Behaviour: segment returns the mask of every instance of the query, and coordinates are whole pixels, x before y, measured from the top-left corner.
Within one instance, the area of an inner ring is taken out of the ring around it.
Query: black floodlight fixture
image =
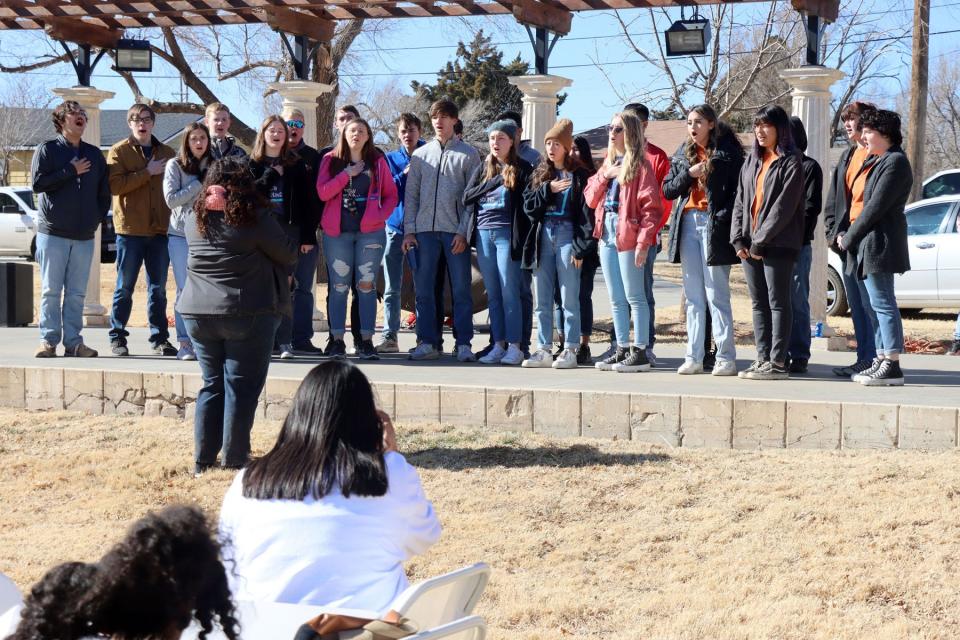
[[[696,17],[691,20],[682,19],[673,23],[671,27],[664,32],[667,56],[684,56],[705,54],[711,37],[710,21]]]
[[[145,40],[125,39],[120,39],[117,41],[116,54],[116,71],[139,72],[152,72],[152,54],[149,41]]]

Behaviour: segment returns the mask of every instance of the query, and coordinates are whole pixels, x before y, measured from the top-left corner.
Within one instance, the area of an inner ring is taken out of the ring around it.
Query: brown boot
[[[56,347],[45,341],[41,341],[40,345],[35,352],[35,358],[51,358],[57,356]]]
[[[96,357],[98,356],[98,352],[81,342],[72,348],[65,348],[64,357],[80,357],[85,358]]]

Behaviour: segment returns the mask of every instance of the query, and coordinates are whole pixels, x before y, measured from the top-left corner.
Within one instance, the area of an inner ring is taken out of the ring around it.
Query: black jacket
[[[103,155],[95,146],[81,141],[79,148],[74,147],[60,134],[56,139],[42,143],[35,151],[31,169],[33,190],[38,196],[38,229],[40,233],[76,240],[88,240],[94,238],[98,226],[103,220],[112,203],[107,165]],[[79,177],[71,161],[78,157],[89,160],[91,164],[90,170]]]
[[[829,248],[843,255],[836,245],[835,241],[838,234],[845,231],[849,223],[849,210],[850,202],[846,186],[846,174],[855,146],[849,146],[841,155],[832,173],[828,187],[827,196],[824,208],[824,230]]]
[[[823,179],[823,172],[818,162],[804,154],[802,160],[803,164],[805,191],[805,203],[804,207],[805,215],[804,245],[811,244],[813,240],[818,218],[822,209]]]
[[[507,192],[508,206],[511,210],[511,256],[513,260],[521,260],[525,241],[530,231],[531,221],[525,214],[523,208],[523,195],[533,170],[532,166],[522,159],[518,158],[519,173],[514,188]],[[485,163],[476,168],[469,180],[463,198],[469,220],[468,239],[473,245],[479,211],[478,202],[488,193],[500,187],[504,183],[501,174],[489,180],[484,180]]]
[[[583,195],[589,175],[586,169],[578,167],[573,172],[571,188],[572,201],[570,204],[573,215],[573,247],[575,258],[585,259],[595,252],[597,243],[593,236],[593,228],[594,212],[587,204]],[[549,206],[551,197],[549,180],[534,188],[532,181],[528,184],[524,193],[524,212],[531,221],[531,225],[524,243],[521,267],[530,270],[536,269],[539,264],[541,230],[543,225],[545,214]]]
[[[797,152],[777,157],[771,164],[763,183],[764,197],[754,226],[752,214],[752,207],[757,191],[757,180],[763,161],[753,153],[748,154],[740,173],[739,185],[731,225],[730,241],[736,250],[746,249],[755,255],[762,257],[769,255],[796,259],[803,244],[804,224],[804,178],[801,153]]]
[[[906,216],[904,210],[912,188],[913,174],[909,161],[900,147],[891,147],[887,152],[875,159],[865,185],[863,210],[844,235],[844,244],[848,249],[844,271],[861,278],[874,273],[903,273],[910,270]]]
[[[223,212],[208,212],[208,237],[202,236],[197,229],[195,213],[191,212],[186,219],[185,232],[189,250],[187,265],[187,280],[175,309],[187,317],[217,317],[243,315],[272,314],[290,315],[291,311],[287,267],[297,263],[298,248],[285,232],[273,215],[266,209],[258,213],[257,224],[249,227],[235,227],[225,224]]]
[[[740,262],[730,242],[730,227],[740,171],[743,163],[743,149],[736,145],[722,141],[711,157],[712,169],[707,181],[705,192],[708,201],[709,237],[707,264],[713,266],[734,264]],[[668,257],[672,263],[680,263],[680,228],[683,223],[683,209],[688,201],[694,180],[689,173],[690,164],[685,155],[686,142],[677,149],[671,161],[670,170],[663,183],[663,196],[674,202],[669,224]]]
[[[302,158],[283,168],[283,213],[281,221],[289,225],[298,225],[300,229],[300,245],[317,245],[316,232],[319,220],[319,199],[316,189],[316,174],[311,178],[308,165]],[[281,176],[272,166],[269,159],[258,161],[250,158],[249,165],[258,189],[264,196],[269,197],[270,189]]]

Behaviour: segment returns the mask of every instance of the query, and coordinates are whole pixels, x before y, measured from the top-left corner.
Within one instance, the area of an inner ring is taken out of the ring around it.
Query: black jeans
[[[594,318],[594,312],[592,300],[596,273],[600,265],[598,257],[593,256],[584,259],[581,271],[579,295],[580,311],[581,338],[589,338],[593,332]],[[561,293],[558,277],[554,289],[554,325],[560,337],[565,335],[565,329],[564,316],[561,303]]]
[[[789,258],[767,256],[760,260],[748,259],[742,260],[745,277],[752,301],[755,341],[759,360],[784,364],[787,358],[792,322],[792,310],[791,297],[794,260]]]
[[[250,436],[260,395],[266,379],[274,336],[281,317],[272,313],[249,316],[217,317],[185,317],[184,322],[194,347],[202,371],[203,385],[197,395],[194,424],[195,444],[195,461],[198,465],[211,466],[215,464],[218,452],[223,449],[222,463],[224,467],[241,467],[247,463],[250,451]]]

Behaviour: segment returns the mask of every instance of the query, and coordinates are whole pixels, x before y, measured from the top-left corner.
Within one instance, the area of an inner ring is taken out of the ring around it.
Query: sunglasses
[[[607,128],[608,133],[619,134],[623,132],[624,130],[623,126],[616,126],[608,125]]]
[[[299,129],[303,129],[305,125],[304,120],[287,120],[286,123],[288,127]]]

